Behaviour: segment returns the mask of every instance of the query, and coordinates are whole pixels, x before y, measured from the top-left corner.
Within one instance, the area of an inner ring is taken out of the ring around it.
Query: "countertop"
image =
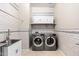
[[[0,43],[0,47],[1,47],[7,44],[8,43]]]
[[[19,39],[13,39],[8,42],[10,43],[6,43],[6,40],[5,40],[1,42],[0,43],[0,47],[5,45],[5,47],[11,46],[13,44],[21,40]]]

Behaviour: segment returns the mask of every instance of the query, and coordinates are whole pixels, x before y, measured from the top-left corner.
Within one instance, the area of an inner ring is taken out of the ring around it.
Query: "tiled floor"
[[[64,56],[64,54],[61,50],[53,51],[35,51],[27,50],[23,50],[22,52],[22,56]]]

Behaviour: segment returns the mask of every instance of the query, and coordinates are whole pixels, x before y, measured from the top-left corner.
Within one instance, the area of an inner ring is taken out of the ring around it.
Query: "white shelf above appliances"
[[[54,24],[54,8],[46,7],[32,7],[32,19],[31,24]]]
[[[32,16],[32,24],[53,24],[54,18],[53,16]]]

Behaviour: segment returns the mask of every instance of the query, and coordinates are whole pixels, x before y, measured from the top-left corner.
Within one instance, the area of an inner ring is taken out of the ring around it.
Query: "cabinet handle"
[[[79,43],[76,43],[76,45],[79,45]]]
[[[18,49],[16,49],[16,53],[18,53]]]

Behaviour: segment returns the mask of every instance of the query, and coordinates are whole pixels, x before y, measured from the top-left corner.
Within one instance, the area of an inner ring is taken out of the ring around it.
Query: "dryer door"
[[[47,39],[45,41],[46,46],[51,47],[55,45],[56,43],[56,41],[54,37],[47,37]]]
[[[39,47],[43,45],[43,38],[39,36],[36,36],[33,40],[33,42],[34,46]]]

